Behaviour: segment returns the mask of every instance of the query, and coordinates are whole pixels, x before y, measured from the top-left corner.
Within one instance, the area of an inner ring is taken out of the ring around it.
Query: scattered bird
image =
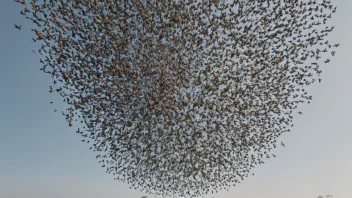
[[[15,28],[19,30],[21,30],[22,26],[21,26],[14,24]]]

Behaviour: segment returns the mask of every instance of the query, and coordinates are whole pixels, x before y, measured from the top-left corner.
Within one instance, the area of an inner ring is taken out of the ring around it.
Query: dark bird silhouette
[[[14,24],[15,28],[19,30],[21,30],[22,26],[21,26]]]

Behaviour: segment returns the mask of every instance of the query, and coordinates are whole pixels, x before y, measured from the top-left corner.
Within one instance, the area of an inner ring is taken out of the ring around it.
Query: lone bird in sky
[[[21,30],[22,26],[21,26],[14,24],[15,28]]]

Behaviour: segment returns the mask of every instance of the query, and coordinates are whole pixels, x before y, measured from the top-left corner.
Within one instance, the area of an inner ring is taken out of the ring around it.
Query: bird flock
[[[76,130],[97,154],[97,158],[104,168],[118,180],[128,183],[131,188],[139,189],[151,194],[167,196],[197,197],[227,189],[245,179],[256,165],[261,164],[268,158],[275,157],[272,150],[281,144],[276,140],[293,126],[292,119],[301,103],[310,102],[312,98],[305,88],[320,79],[321,70],[319,66],[330,62],[326,57],[334,56],[339,45],[330,43],[326,37],[335,29],[327,24],[337,10],[330,0],[146,0],[33,0],[29,3],[24,0],[13,0],[24,7],[20,12],[35,25],[33,41],[41,45],[36,52],[41,55],[42,71],[50,75],[53,79],[49,92],[60,94],[69,107],[61,111],[71,127],[75,122],[83,125]],[[14,25],[18,30],[22,26]]]

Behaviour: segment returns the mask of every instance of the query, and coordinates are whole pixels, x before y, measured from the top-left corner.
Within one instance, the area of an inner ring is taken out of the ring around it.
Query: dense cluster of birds
[[[54,79],[49,92],[58,92],[69,106],[62,112],[71,127],[75,122],[84,124],[77,131],[97,154],[102,166],[117,179],[129,183],[131,187],[158,195],[169,195],[194,197],[216,192],[241,182],[256,165],[263,163],[266,158],[275,157],[272,151],[278,145],[277,140],[281,134],[290,131],[294,113],[301,113],[296,109],[300,103],[309,102],[313,99],[307,92],[306,87],[315,82],[321,73],[320,64],[329,63],[330,59],[322,60],[322,57],[333,56],[339,44],[332,44],[325,38],[334,28],[326,24],[336,10],[330,0],[196,0],[192,1],[172,0],[33,0],[29,3],[24,0],[14,0],[25,7],[20,13],[36,24],[34,42],[40,42],[40,48],[35,52],[42,55],[42,70]],[[18,30],[22,26],[14,25]]]

